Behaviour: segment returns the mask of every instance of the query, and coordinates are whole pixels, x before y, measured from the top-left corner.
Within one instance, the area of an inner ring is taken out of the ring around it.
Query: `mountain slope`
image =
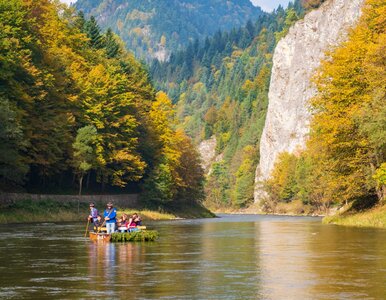
[[[253,6],[249,0],[231,0],[227,1],[217,0],[159,0],[155,1],[147,0],[134,0],[130,1],[118,0],[78,0],[75,5],[78,10],[82,10],[87,16],[94,15],[103,28],[111,27],[113,31],[120,35],[126,44],[128,49],[132,50],[138,57],[147,59],[156,57],[162,61],[167,58],[171,50],[180,49],[190,41],[214,34],[218,29],[227,30],[245,25],[248,20],[256,20],[262,13],[261,9]]]
[[[255,166],[258,161],[258,147],[266,113],[272,56],[277,40],[276,36],[286,32],[294,16],[302,14],[302,8],[298,0],[286,11],[281,8],[271,14],[265,14],[255,22],[248,22],[246,26],[229,32],[218,32],[212,37],[199,44],[191,43],[186,50],[173,53],[168,62],[162,63],[155,60],[150,69],[154,81],[159,89],[166,90],[177,106],[178,116],[186,132],[195,139],[196,143],[213,137],[211,145],[216,144],[216,162],[209,169],[207,184],[207,205],[213,208],[233,205],[241,207],[253,203],[253,193]]]

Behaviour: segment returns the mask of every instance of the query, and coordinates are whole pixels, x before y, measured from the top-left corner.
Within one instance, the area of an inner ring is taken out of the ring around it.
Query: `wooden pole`
[[[89,227],[90,219],[88,218],[87,226],[86,229],[84,237],[87,237],[87,235]]]

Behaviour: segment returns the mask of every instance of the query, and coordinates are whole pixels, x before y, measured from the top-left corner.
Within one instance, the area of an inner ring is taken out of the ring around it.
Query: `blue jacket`
[[[104,216],[105,218],[108,217],[111,219],[109,220],[107,220],[106,223],[116,223],[116,214],[117,212],[115,208],[110,209],[112,210],[106,209],[104,212]]]

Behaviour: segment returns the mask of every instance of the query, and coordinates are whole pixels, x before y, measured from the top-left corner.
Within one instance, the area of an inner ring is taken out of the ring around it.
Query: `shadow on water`
[[[156,222],[148,225],[159,230],[160,238],[156,243],[94,243],[82,237],[85,224],[45,224],[0,226],[3,233],[0,237],[0,299],[50,299],[54,298],[77,299],[113,298],[150,299],[355,299],[382,299],[386,293],[386,230],[347,228],[321,224],[318,218],[279,217],[265,216],[226,216],[216,219],[188,220]]]

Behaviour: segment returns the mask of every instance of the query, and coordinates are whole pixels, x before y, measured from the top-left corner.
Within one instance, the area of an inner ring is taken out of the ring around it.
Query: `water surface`
[[[86,224],[57,224],[49,223],[0,226],[0,299],[7,299],[184,299],[386,299],[386,230],[349,228],[322,224],[319,218],[264,216],[225,216],[215,219],[189,220],[154,222],[149,225],[158,230],[161,236],[157,242],[116,244],[94,243],[83,237]]]

